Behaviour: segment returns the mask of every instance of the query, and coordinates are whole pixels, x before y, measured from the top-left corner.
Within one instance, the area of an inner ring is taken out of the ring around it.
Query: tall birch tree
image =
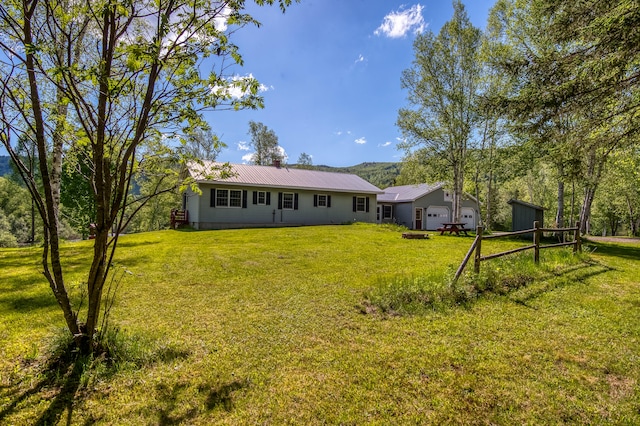
[[[454,13],[452,19],[444,24],[437,36],[429,31],[418,36],[414,43],[415,58],[412,67],[403,72],[401,82],[402,88],[408,90],[408,107],[399,110],[397,124],[402,132],[405,141],[398,146],[405,150],[408,157],[415,149],[426,148],[445,161],[447,168],[447,174],[452,184],[453,192],[453,221],[459,221],[468,149],[472,139],[477,117],[476,104],[480,81],[481,68],[478,57],[481,40],[481,31],[472,25],[462,3],[457,0],[453,2]]]

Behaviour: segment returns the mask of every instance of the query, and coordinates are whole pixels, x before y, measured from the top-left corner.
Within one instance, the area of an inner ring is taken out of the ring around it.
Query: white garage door
[[[461,209],[461,218],[460,222],[465,223],[465,228],[474,230],[476,225],[475,215],[475,211],[473,208],[463,207]]]
[[[426,230],[435,230],[438,228],[442,227],[442,223],[450,221],[449,216],[449,208],[442,206],[429,206],[426,210]]]

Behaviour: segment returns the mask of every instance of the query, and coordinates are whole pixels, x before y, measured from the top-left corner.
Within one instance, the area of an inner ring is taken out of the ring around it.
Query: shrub
[[[590,261],[587,255],[573,255],[570,250],[554,250],[546,253],[542,262],[536,266],[530,254],[524,253],[503,257],[483,264],[479,274],[467,273],[454,283],[452,275],[440,276],[434,274],[425,276],[396,276],[379,279],[365,295],[362,311],[368,313],[380,313],[390,315],[410,315],[447,307],[466,306],[485,294],[505,295],[530,284],[537,280],[543,280],[558,274],[558,271],[569,266]]]

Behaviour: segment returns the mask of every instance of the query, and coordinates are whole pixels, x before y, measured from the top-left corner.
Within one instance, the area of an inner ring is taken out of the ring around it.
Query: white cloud
[[[285,162],[288,160],[288,155],[284,149],[284,148],[278,145],[277,148],[282,156]]]
[[[254,154],[256,153],[250,153],[243,155],[241,159],[243,164],[249,163],[253,162]]]
[[[227,99],[239,99],[250,94],[251,92],[251,88],[254,84],[258,84],[257,80],[253,77],[252,73],[245,76],[236,75],[227,79],[223,85],[211,86],[211,93],[217,96]],[[271,89],[263,84],[259,84],[257,90],[261,93]]]
[[[219,31],[226,31],[228,27],[227,22],[229,18],[233,11],[228,5],[225,5],[222,10],[214,19],[214,24],[215,28]]]
[[[388,141],[384,143],[379,145],[381,147],[387,147],[391,145],[392,143],[393,142]]]
[[[364,62],[365,60],[364,56],[361,54],[360,53],[357,59],[356,59],[354,63]]]
[[[250,149],[250,144],[244,141],[241,141],[237,143],[237,149],[240,151],[249,151]]]
[[[242,156],[241,159],[243,164],[252,163],[253,163],[255,155],[255,152],[251,152],[253,153],[248,153]],[[278,150],[282,157],[285,163],[286,163],[288,159],[288,155],[283,147],[278,145],[276,149]],[[245,143],[244,142],[240,142],[237,147],[241,150],[245,150],[244,147],[246,147]],[[247,146],[246,150],[250,149]],[[242,146],[244,148],[241,148],[241,144]]]
[[[398,38],[405,37],[410,32],[417,34],[423,32],[427,25],[424,20],[422,13],[424,6],[417,4],[408,9],[403,9],[402,5],[400,10],[391,12],[385,16],[383,22],[374,32],[375,35],[383,35],[390,38]]]
[[[361,144],[359,145],[366,144],[367,141],[366,141],[365,137],[362,137],[355,140],[356,145],[357,144]]]

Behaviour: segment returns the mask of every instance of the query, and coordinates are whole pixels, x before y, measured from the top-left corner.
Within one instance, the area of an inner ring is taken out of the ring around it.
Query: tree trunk
[[[564,228],[564,202],[565,194],[564,181],[560,180],[558,181],[557,204],[557,211],[556,215],[555,222],[557,228]],[[564,240],[565,234],[564,232],[556,232],[555,237],[562,241]]]
[[[595,187],[586,187],[584,191],[584,197],[580,212],[580,216],[579,220],[581,233],[585,234],[589,232],[589,225],[591,209],[595,194]]]
[[[558,190],[557,195],[558,199],[557,204],[557,212],[555,222],[558,228],[564,228],[564,202],[565,194],[564,181],[560,180],[558,182]]]
[[[80,335],[75,313],[71,306],[64,284],[59,247],[59,238],[58,207],[55,203],[60,198],[55,196],[56,191],[52,189],[55,182],[55,172],[53,179],[49,175],[48,165],[47,140],[45,131],[44,114],[42,107],[36,73],[36,60],[33,52],[25,52],[25,58],[29,87],[29,94],[33,116],[34,137],[38,152],[39,168],[43,182],[44,198],[44,205],[41,212],[43,216],[44,245],[42,259],[43,272],[48,281],[56,299],[62,310],[65,321],[71,333],[75,336]],[[32,34],[31,22],[36,9],[32,8],[24,11],[23,30],[25,45],[35,45]]]
[[[626,196],[627,206],[628,206],[629,220],[629,230],[630,236],[635,236],[637,232],[637,222],[635,216],[635,211],[634,206],[629,196]]]
[[[463,185],[463,181],[464,177],[463,172],[458,164],[458,166],[454,166],[454,171],[453,194],[453,206],[452,204],[453,212],[453,222],[460,222],[461,214],[461,206]]]

